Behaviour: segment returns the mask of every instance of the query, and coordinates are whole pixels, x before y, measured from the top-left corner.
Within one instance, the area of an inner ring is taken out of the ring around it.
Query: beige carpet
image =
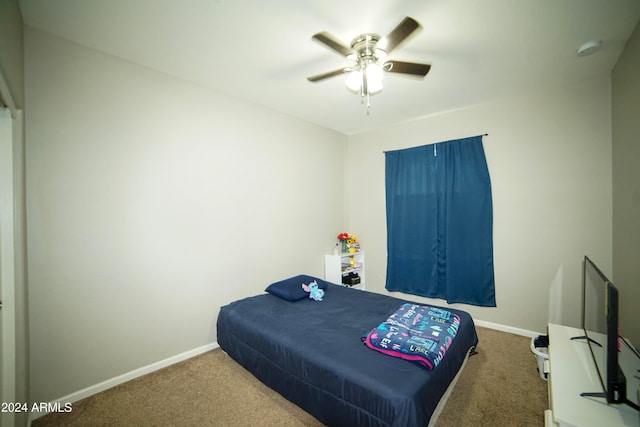
[[[218,349],[131,381],[75,403],[71,413],[46,415],[34,421],[32,425],[37,427],[52,426],[322,426],[316,419],[262,384],[219,349]],[[537,374],[535,357],[529,349],[530,339],[485,328],[477,328],[480,341],[477,354],[470,358],[436,425],[441,426],[543,426],[543,411],[548,408],[546,383]]]

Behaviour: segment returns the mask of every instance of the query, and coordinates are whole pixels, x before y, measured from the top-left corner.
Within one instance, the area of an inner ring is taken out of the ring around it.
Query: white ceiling
[[[282,112],[346,134],[350,134],[527,91],[579,83],[583,80],[610,72],[640,18],[640,0],[248,0],[19,0],[25,24],[116,56]],[[423,25],[423,29],[391,55],[390,59],[428,63],[433,66],[424,81],[387,74],[384,81],[385,89],[371,98],[371,108],[369,116],[359,98],[344,87],[344,75],[318,83],[309,83],[305,77],[349,65],[347,60],[310,39],[315,32],[327,31],[347,45],[358,34],[372,32],[384,36],[406,16],[411,16]],[[581,44],[592,39],[603,39],[603,48],[592,56],[578,57],[575,52]]]

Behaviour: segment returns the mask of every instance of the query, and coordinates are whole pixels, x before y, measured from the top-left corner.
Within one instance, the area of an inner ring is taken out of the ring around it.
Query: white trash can
[[[548,337],[544,336],[539,336],[537,337],[533,337],[531,341],[530,347],[535,356],[537,364],[537,369],[541,378],[547,382],[547,375],[544,371],[544,362],[549,359],[548,352]]]

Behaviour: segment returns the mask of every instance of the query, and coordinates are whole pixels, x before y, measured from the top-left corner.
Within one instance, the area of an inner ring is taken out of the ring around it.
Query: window
[[[387,227],[387,266],[386,289],[433,298],[443,299],[450,303],[462,303],[484,306],[496,306],[494,283],[492,229],[492,202],[491,185],[482,143],[482,135],[385,153],[385,172]]]

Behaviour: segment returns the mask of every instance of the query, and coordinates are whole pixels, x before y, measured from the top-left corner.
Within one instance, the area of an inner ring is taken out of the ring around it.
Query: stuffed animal
[[[322,299],[324,295],[324,290],[319,288],[317,283],[318,282],[314,281],[307,285],[303,283],[302,286],[303,290],[310,293],[310,298],[316,301],[322,301]]]

